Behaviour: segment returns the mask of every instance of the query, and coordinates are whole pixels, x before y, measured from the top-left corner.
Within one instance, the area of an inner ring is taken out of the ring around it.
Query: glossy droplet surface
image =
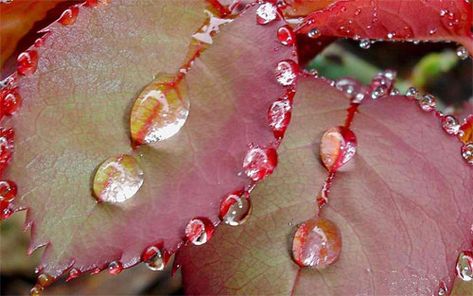
[[[277,165],[277,151],[273,148],[262,148],[258,146],[250,148],[244,159],[243,164],[243,168],[246,175],[254,181],[259,181],[263,179],[272,173]]]
[[[270,3],[264,3],[260,5],[256,11],[256,19],[258,24],[263,25],[267,24],[276,19],[277,17],[277,10],[276,6]]]
[[[95,175],[93,185],[93,192],[98,201],[104,202],[117,203],[123,202],[133,197],[143,184],[144,179],[143,172],[135,158],[129,155],[120,155],[118,156],[110,157],[101,164],[98,168]]]
[[[8,163],[11,158],[14,145],[13,140],[14,142],[14,131],[11,129],[6,129],[0,128],[0,172],[4,166]]]
[[[314,28],[310,30],[307,35],[309,38],[313,38],[313,39],[317,38],[321,36],[321,33],[319,29],[315,28]]]
[[[8,202],[12,200],[16,197],[17,193],[17,188],[16,184],[12,181],[8,180],[4,180],[0,181],[0,201],[6,201]]]
[[[447,115],[443,117],[441,121],[442,125],[442,127],[446,133],[450,134],[451,135],[456,135],[459,131],[460,126],[457,120],[454,116],[450,115]]]
[[[468,144],[464,144],[461,149],[461,153],[463,158],[468,164],[473,165],[473,143],[466,143]]]
[[[303,224],[298,227],[293,240],[292,251],[294,260],[300,267],[309,267],[317,269],[323,269],[334,263],[339,257],[342,248],[341,235],[337,226],[332,222],[323,218],[314,218],[304,222]]]
[[[195,245],[202,245],[209,241],[212,236],[215,229],[214,225],[212,223],[209,219],[205,218],[195,218],[190,220],[185,229],[185,234],[188,241]]]
[[[471,114],[464,119],[463,122],[460,127],[459,130],[458,136],[461,141],[466,144],[466,143],[473,142],[473,114]]]
[[[38,55],[37,51],[33,50],[28,50],[18,55],[17,61],[17,70],[18,74],[23,75],[30,75],[34,73],[36,71],[38,62]]]
[[[276,77],[277,82],[281,85],[284,86],[290,86],[294,84],[296,80],[297,76],[298,69],[297,65],[294,61],[290,60],[286,60],[278,63],[278,64],[275,71]]]
[[[160,271],[164,270],[166,263],[166,259],[164,255],[166,255],[164,253],[159,246],[150,246],[143,252],[142,256],[142,260],[150,270],[155,271]]]
[[[66,281],[70,281],[80,276],[81,272],[77,269],[76,268],[72,268],[69,272],[68,276],[66,280]]]
[[[344,92],[351,100],[353,103],[357,103],[358,104],[362,102],[366,96],[368,89],[356,80],[349,78],[341,78],[335,82],[335,87],[340,90]]]
[[[251,201],[247,192],[238,192],[227,195],[222,201],[220,208],[219,218],[226,224],[232,226],[238,226],[244,223],[250,215],[251,211]]]
[[[457,56],[462,60],[466,60],[467,59],[469,55],[467,49],[465,47],[461,46],[457,48],[456,51]]]
[[[320,145],[320,157],[325,167],[330,171],[335,171],[340,167],[345,164],[355,155],[356,151],[357,143],[355,134],[351,130],[341,126],[330,128],[323,134]]]
[[[288,46],[293,45],[295,42],[295,35],[291,27],[287,25],[280,27],[277,32],[277,35],[278,39],[281,43],[282,44]]]
[[[436,100],[434,96],[428,94],[419,99],[419,105],[423,111],[429,112],[435,110],[436,106]]]
[[[465,251],[460,253],[457,259],[456,268],[456,272],[458,277],[464,281],[472,281],[473,279],[473,252],[467,251]]]
[[[418,90],[417,89],[413,87],[409,87],[406,92],[406,96],[410,96],[416,98],[420,95]]]
[[[122,272],[123,268],[123,264],[118,261],[112,261],[108,266],[108,270],[110,274],[115,275],[117,275]]]
[[[75,6],[73,6],[68,9],[64,11],[58,20],[59,23],[66,26],[75,23],[77,16],[79,12],[79,7]]]
[[[15,113],[18,109],[20,105],[21,101],[21,97],[20,96],[17,88],[10,89],[6,88],[8,89],[5,89],[0,92],[0,96],[2,108],[4,114],[11,115]]]
[[[368,39],[361,39],[359,43],[359,47],[363,49],[369,49],[371,46],[371,41]]]
[[[278,139],[282,138],[289,124],[291,117],[291,104],[289,100],[285,99],[281,99],[272,103],[268,111],[268,118],[269,124],[273,131],[274,136]]]
[[[186,90],[185,81],[174,82],[174,77],[169,75],[161,74],[139,94],[134,104],[131,112],[130,123],[131,136],[133,141],[138,144],[148,144],[167,139],[177,134],[184,125],[187,119],[189,113],[190,103]]]
[[[391,70],[387,70],[376,74],[373,78],[370,85],[370,94],[372,99],[377,99],[390,93],[394,84],[394,80],[396,79],[397,74],[395,71]]]

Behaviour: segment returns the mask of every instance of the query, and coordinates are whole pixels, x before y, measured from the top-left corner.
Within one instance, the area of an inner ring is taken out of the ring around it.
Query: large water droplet
[[[17,88],[6,88],[0,92],[0,101],[2,106],[2,110],[4,114],[11,115],[15,113],[18,109],[20,105],[21,101],[21,97],[20,96]]]
[[[38,54],[36,50],[28,50],[18,55],[17,62],[17,70],[18,74],[23,75],[30,75],[34,73],[36,71],[38,62]]]
[[[66,26],[75,23],[76,20],[79,12],[79,7],[77,6],[73,6],[68,9],[64,11],[58,20],[59,23]]]
[[[273,131],[274,136],[278,139],[282,138],[289,124],[291,116],[291,102],[287,99],[281,99],[272,103],[268,111],[268,118],[269,124]]]
[[[223,199],[220,206],[220,219],[226,224],[232,226],[238,226],[244,223],[250,215],[251,211],[251,201],[247,192],[241,191],[230,194]]]
[[[101,164],[98,168],[95,175],[93,185],[93,192],[98,201],[116,203],[124,202],[135,195],[142,185],[144,180],[143,172],[135,158],[129,155],[120,155],[118,156],[110,157]]]
[[[287,25],[280,27],[277,32],[277,35],[278,39],[281,43],[282,44],[288,46],[293,45],[295,41],[295,35],[291,27]]]
[[[293,259],[299,266],[320,269],[325,268],[334,263],[339,257],[342,248],[341,235],[337,226],[332,222],[323,218],[314,218],[304,222],[303,224],[299,226],[295,234],[292,247]]]
[[[462,156],[467,163],[471,165],[473,165],[473,143],[467,143],[462,146],[461,151]]]
[[[461,46],[457,48],[456,53],[458,57],[462,60],[466,60],[467,59],[469,55],[467,49],[465,47]]]
[[[454,116],[450,115],[447,115],[443,117],[441,121],[443,130],[451,135],[455,135],[458,134],[460,126],[457,120]]]
[[[263,179],[272,173],[277,164],[277,151],[273,148],[262,148],[258,146],[250,148],[245,157],[243,163],[243,168],[246,175],[254,181],[258,181]]]
[[[209,241],[212,236],[215,229],[214,225],[212,223],[209,219],[200,217],[202,218],[195,218],[189,221],[185,229],[185,234],[188,241],[195,245],[202,245]]]
[[[348,162],[355,155],[356,151],[357,143],[355,134],[349,129],[341,126],[330,128],[323,134],[320,145],[320,156],[323,163],[326,168],[330,171],[334,171]]]
[[[277,7],[270,3],[264,3],[259,6],[256,11],[256,19],[258,24],[263,25],[267,24],[277,18]]]
[[[117,261],[112,261],[108,266],[108,270],[110,274],[115,275],[117,275],[122,272],[123,268],[123,266],[121,262]]]
[[[166,253],[164,252],[160,246],[156,245],[157,246],[151,246],[146,249],[143,253],[141,259],[142,257],[142,260],[150,270],[155,271],[161,271],[165,269],[167,258]]]
[[[187,96],[185,83],[184,79],[178,82],[174,82],[174,77],[160,73],[155,81],[151,83],[140,93],[135,102],[131,111],[130,124],[131,137],[136,144],[147,144],[167,139],[178,133],[185,123],[189,113],[190,102]]]
[[[456,268],[457,276],[464,281],[472,281],[473,279],[473,252],[467,251],[465,251],[460,253],[457,259]]]
[[[423,111],[429,112],[435,110],[436,106],[436,101],[435,97],[429,94],[425,94],[419,101],[419,105]]]
[[[283,86],[290,86],[294,84],[296,80],[297,76],[298,68],[297,64],[294,61],[290,60],[285,60],[278,63],[275,73],[277,82]]]

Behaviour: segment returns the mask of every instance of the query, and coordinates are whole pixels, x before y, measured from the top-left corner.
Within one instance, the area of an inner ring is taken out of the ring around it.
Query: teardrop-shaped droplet
[[[472,281],[473,279],[473,252],[467,251],[465,251],[460,253],[457,259],[456,268],[457,276],[464,281]]]
[[[263,179],[272,173],[277,165],[277,151],[273,148],[262,148],[258,146],[250,148],[245,157],[243,163],[243,168],[246,175],[254,181],[259,181]]]
[[[341,126],[330,128],[324,133],[321,140],[320,149],[320,156],[323,163],[326,168],[330,171],[334,171],[345,164],[355,155],[356,151],[357,143],[355,134],[349,129]]]
[[[315,39],[321,36],[321,33],[319,29],[315,28],[314,28],[310,30],[307,35],[310,38]]]
[[[436,106],[436,101],[435,97],[429,94],[425,95],[419,100],[419,105],[423,111],[429,112],[435,110]]]
[[[68,9],[64,11],[58,20],[59,23],[66,26],[75,23],[76,20],[79,12],[79,7],[77,6],[73,6]]]
[[[276,77],[277,82],[281,85],[284,86],[290,86],[294,84],[296,80],[298,71],[298,67],[296,63],[294,61],[290,60],[286,60],[279,62],[277,66],[275,71]]]
[[[256,13],[256,19],[258,24],[263,25],[267,24],[273,21],[277,18],[277,10],[276,6],[268,2],[262,4],[257,8]]]
[[[12,200],[16,197],[17,192],[17,188],[16,184],[12,181],[8,180],[4,180],[0,181],[0,201],[8,201],[8,202]]]
[[[167,139],[177,134],[184,125],[189,114],[190,102],[187,94],[185,82],[183,79],[176,83],[173,76],[161,74],[139,94],[132,108],[130,120],[130,128],[132,140],[137,144],[148,144]]]
[[[36,71],[38,62],[38,55],[37,51],[33,50],[28,50],[18,55],[17,61],[17,70],[18,74],[23,75],[30,75],[34,73]]]
[[[286,46],[290,46],[294,44],[295,42],[295,35],[291,27],[287,25],[283,25],[285,26],[280,27],[277,32],[277,36],[280,43]]]
[[[213,234],[215,228],[211,221],[207,218],[200,217],[190,220],[185,229],[185,234],[188,241],[195,245],[202,245],[209,241]]]
[[[471,165],[473,165],[473,143],[467,143],[462,146],[461,151],[462,156],[467,163]]]
[[[81,272],[76,268],[72,268],[69,272],[68,276],[66,280],[68,282],[80,276]]]
[[[442,127],[446,133],[451,134],[449,135],[454,135],[458,134],[460,127],[460,126],[457,120],[454,116],[450,115],[446,115],[441,119]]]
[[[146,248],[141,257],[143,262],[145,262],[146,265],[150,270],[155,271],[160,271],[164,270],[165,266],[166,266],[167,258],[166,254],[162,249],[160,246],[156,245]]]
[[[283,137],[286,130],[289,124],[291,117],[291,104],[289,100],[285,99],[281,99],[272,103],[268,111],[268,118],[269,124],[273,131],[275,138],[279,139]]]
[[[133,197],[143,184],[144,179],[143,172],[135,158],[129,155],[120,155],[118,156],[110,157],[99,166],[95,174],[93,185],[93,192],[98,201],[104,202],[117,203],[123,202]]]
[[[457,48],[456,53],[458,57],[462,60],[466,60],[467,59],[469,55],[467,49],[465,47],[461,46]]]
[[[21,101],[21,97],[20,96],[17,88],[12,88],[14,89],[5,89],[0,92],[0,97],[2,109],[4,113],[4,114],[11,115],[15,113],[18,109],[20,105]]]
[[[121,262],[117,261],[112,261],[108,266],[108,270],[110,274],[115,275],[117,275],[122,272],[123,268],[123,266]]]
[[[220,207],[220,219],[226,224],[232,226],[238,226],[244,223],[250,215],[251,211],[251,201],[247,192],[240,191],[227,195],[222,201]]]
[[[317,269],[322,269],[327,267],[332,264],[338,259],[341,252],[342,244],[340,231],[336,225],[329,220],[322,218],[314,218],[306,221],[298,227],[293,240],[292,251],[294,260],[300,267],[309,267]]]

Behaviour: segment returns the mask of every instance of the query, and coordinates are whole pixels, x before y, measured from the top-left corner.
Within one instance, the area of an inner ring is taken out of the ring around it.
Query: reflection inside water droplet
[[[464,281],[472,281],[473,279],[473,252],[467,251],[465,251],[460,253],[457,259],[456,268],[457,276]]]
[[[463,159],[468,163],[468,164],[473,165],[473,143],[468,143],[464,145],[463,144],[461,151]]]
[[[263,179],[272,173],[277,164],[277,154],[275,148],[267,148],[267,149],[257,146],[251,148],[247,153],[244,159],[243,164],[243,168],[246,175],[254,181],[258,181]]]
[[[351,130],[341,126],[330,128],[323,134],[320,145],[320,156],[323,163],[326,168],[330,171],[334,171],[348,162],[355,155],[356,151],[357,143],[355,134]]]
[[[442,123],[442,127],[446,133],[450,134],[451,135],[456,135],[459,131],[460,126],[457,120],[454,116],[450,115],[447,115],[443,117],[441,121]]]
[[[150,270],[155,271],[160,271],[164,270],[166,263],[164,255],[164,253],[159,246],[150,246],[143,252],[142,257],[142,261],[144,261],[146,265]]]
[[[290,60],[286,60],[278,63],[278,64],[275,71],[276,77],[277,82],[281,85],[284,86],[290,86],[294,84],[296,80],[297,76],[298,69],[297,65],[294,61]]]
[[[457,48],[456,53],[458,57],[462,60],[466,60],[467,59],[469,55],[467,49],[465,47],[461,46]]]
[[[249,197],[248,193],[242,191],[230,194],[223,199],[220,208],[220,217],[223,222],[228,225],[233,226],[237,226],[243,224],[247,219],[250,215],[251,211],[251,201]]]
[[[93,192],[98,201],[104,202],[117,203],[123,202],[134,196],[143,184],[144,178],[143,172],[135,158],[129,155],[120,155],[118,156],[110,157],[99,166],[95,174],[93,185]]]
[[[108,270],[110,274],[114,275],[118,275],[123,269],[123,264],[118,261],[112,261],[108,266]]]
[[[215,227],[209,219],[205,218],[195,218],[190,220],[185,229],[185,234],[188,241],[195,245],[202,245],[206,243],[212,237]]]
[[[256,11],[256,19],[258,24],[263,25],[267,24],[272,21],[276,19],[277,15],[277,7],[270,3],[264,3],[259,6]]]

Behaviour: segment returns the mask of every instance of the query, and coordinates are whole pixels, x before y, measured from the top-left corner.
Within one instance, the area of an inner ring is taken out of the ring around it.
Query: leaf
[[[185,77],[191,104],[189,116],[182,130],[171,139],[131,151],[129,136],[129,115],[136,96],[159,73],[176,73],[186,60],[191,36],[207,18],[205,1],[143,1],[131,2],[123,0],[95,8],[81,7],[74,24],[70,26],[52,25],[44,46],[38,49],[39,63],[35,73],[19,80],[19,87],[23,102],[21,109],[9,122],[16,130],[15,155],[6,177],[17,182],[19,193],[16,207],[28,209],[27,225],[32,225],[32,250],[47,244],[42,263],[43,272],[56,277],[71,266],[82,272],[96,268],[103,269],[113,260],[119,260],[125,268],[137,264],[144,249],[150,245],[161,242],[166,250],[172,252],[182,243],[186,224],[192,217],[207,216],[213,224],[217,224],[219,203],[224,195],[249,185],[252,181],[241,173],[243,159],[250,143],[263,146],[277,145],[267,119],[267,111],[272,102],[286,93],[286,88],[277,83],[274,70],[280,60],[292,58],[293,47],[281,45],[276,38],[276,31],[285,21],[276,20],[264,26],[256,24],[255,6],[222,29],[221,33],[212,38],[212,46],[195,59],[192,68]],[[121,205],[97,204],[91,194],[91,181],[98,165],[107,158],[123,153],[133,154],[144,171],[144,184],[131,200]],[[189,54],[197,55],[194,49]]]
[[[300,269],[291,259],[292,239],[297,225],[315,216],[315,198],[328,174],[318,158],[321,135],[327,128],[344,124],[348,102],[341,93],[323,81],[306,78],[299,81],[291,123],[279,152],[279,165],[275,173],[252,192],[253,214],[243,226],[236,228],[222,226],[217,230],[212,241],[204,246],[183,249],[178,258],[182,266],[185,287],[188,294],[210,294],[344,295],[436,295],[441,279],[450,287],[454,278],[456,258],[460,250],[471,248],[471,230],[473,211],[471,200],[473,169],[464,162],[459,152],[461,143],[441,130],[439,120],[431,113],[423,112],[410,98],[389,96],[363,103],[351,126],[357,137],[358,149],[345,171],[338,172],[332,184],[329,203],[322,209],[321,215],[335,222],[341,231],[343,245],[340,260],[325,270]]]
[[[440,0],[424,1],[408,1],[386,0],[381,1],[363,0],[339,0],[323,10],[315,11],[307,16],[302,24],[298,27],[297,33],[307,34],[312,30],[317,29],[321,36],[330,36],[367,39],[395,40],[400,41],[412,40],[433,41],[451,40],[460,43],[473,53],[473,36],[470,30],[472,22],[472,6],[465,0],[454,0],[444,1]]]

